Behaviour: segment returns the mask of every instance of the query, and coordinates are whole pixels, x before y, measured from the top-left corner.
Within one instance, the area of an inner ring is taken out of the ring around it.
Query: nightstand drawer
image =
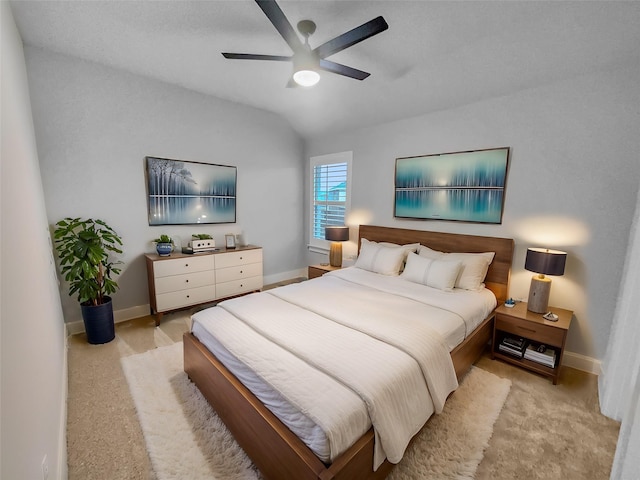
[[[529,338],[534,338],[537,342],[560,347],[563,345],[565,331],[557,328],[535,323],[533,322],[512,317],[508,317],[497,315],[496,320],[496,329],[522,337]]]
[[[312,265],[308,267],[308,278],[310,279],[319,277],[329,272],[341,269],[343,267],[335,267],[328,264],[318,264],[316,265]]]
[[[318,268],[309,265],[308,270],[308,278],[310,279],[319,277],[326,273],[326,270],[322,270]]]

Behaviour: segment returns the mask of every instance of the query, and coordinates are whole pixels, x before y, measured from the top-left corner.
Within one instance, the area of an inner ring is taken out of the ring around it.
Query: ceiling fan
[[[259,6],[292,50],[294,55],[289,56],[235,53],[221,53],[226,59],[281,61],[293,61],[294,71],[293,76],[287,86],[292,87],[297,85],[306,86],[316,85],[320,78],[318,70],[322,70],[359,80],[363,80],[368,77],[369,73],[338,63],[325,59],[328,57],[388,29],[388,25],[382,16],[378,17],[355,28],[313,49],[309,45],[309,37],[316,31],[316,24],[310,20],[303,20],[297,23],[297,29],[304,38],[304,44],[300,39],[278,5],[275,0],[255,0]]]

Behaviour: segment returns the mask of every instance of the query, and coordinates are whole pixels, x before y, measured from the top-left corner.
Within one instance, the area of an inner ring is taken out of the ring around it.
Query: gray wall
[[[569,335],[568,349],[579,357],[602,358],[609,332],[640,174],[637,122],[640,105],[640,88],[636,80],[640,71],[639,65],[589,75],[458,108],[341,134],[309,139],[305,144],[279,116],[87,62],[27,47],[26,57],[49,222],[71,215],[102,217],[123,234],[126,247],[126,264],[114,302],[116,310],[139,314],[148,301],[142,253],[153,250],[150,241],[162,232],[188,239],[194,227],[151,227],[147,226],[143,160],[145,155],[237,165],[239,174],[238,224],[204,228],[220,242],[227,231],[245,231],[252,242],[265,247],[265,273],[269,282],[299,273],[309,262],[326,261],[326,256],[304,252],[308,234],[308,157],[353,149],[354,159],[351,225],[367,223],[515,238],[516,242],[511,296],[526,299],[531,274],[522,269],[527,246],[542,246],[566,250],[569,254],[565,276],[554,278],[550,304],[575,310],[576,316]],[[396,157],[486,148],[509,145],[512,149],[503,224],[495,225],[397,220],[393,218],[393,172]],[[63,294],[66,321],[80,320],[76,302]],[[355,242],[345,245],[346,254],[355,254]]]
[[[64,322],[58,292],[55,268],[52,256],[33,126],[22,41],[16,28],[8,2],[0,2],[2,49],[1,85],[2,149],[0,158],[1,208],[0,306],[1,426],[0,479],[42,479],[42,462],[46,455],[50,478],[66,478],[66,347]]]
[[[181,88],[84,61],[27,46],[26,55],[36,134],[49,222],[53,224],[65,216],[99,217],[106,221],[123,237],[125,247],[124,268],[119,280],[120,289],[114,296],[114,308],[127,317],[144,315],[149,301],[143,253],[155,250],[151,241],[163,232],[188,242],[192,233],[211,233],[218,244],[224,245],[224,234],[245,232],[250,242],[264,247],[264,269],[266,281],[276,281],[295,274],[304,262],[302,217],[303,177],[304,170],[302,141],[286,122],[274,114],[192,92]],[[148,226],[144,160],[147,155],[160,157],[238,166],[237,223],[212,226]],[[62,294],[66,322],[81,320],[79,307],[63,285]]]
[[[349,150],[354,152],[351,226],[361,223],[515,238],[516,244],[510,293],[514,298],[527,298],[531,274],[523,269],[526,247],[540,246],[565,250],[568,255],[565,276],[553,278],[550,304],[576,311],[568,339],[568,350],[576,354],[599,359],[603,357],[607,343],[640,179],[638,120],[640,112],[640,68],[636,66],[594,74],[450,110],[341,134],[312,139],[306,146],[306,157]],[[398,157],[496,147],[511,146],[511,155],[502,225],[489,225],[436,221],[408,221],[393,218],[394,159]],[[356,244],[352,241],[345,248],[348,254],[355,253]],[[308,262],[317,262],[323,257],[309,253]],[[309,205],[306,199],[305,216],[308,220]]]

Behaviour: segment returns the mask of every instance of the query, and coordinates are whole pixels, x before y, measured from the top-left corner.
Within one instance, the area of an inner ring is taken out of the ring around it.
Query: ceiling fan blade
[[[255,54],[229,53],[221,53],[225,58],[230,59],[253,60],[259,60],[282,61],[291,61],[293,57],[289,56],[265,55]]]
[[[258,5],[263,11],[268,18],[293,51],[294,53],[303,50],[303,44],[291,25],[278,5],[274,0],[255,0]]]
[[[380,16],[335,38],[321,45],[314,49],[320,58],[325,58],[369,38],[388,29],[388,25],[382,16]]]
[[[319,63],[320,69],[341,75],[359,80],[363,80],[370,76],[370,73],[369,73],[350,67],[332,61],[321,59]]]

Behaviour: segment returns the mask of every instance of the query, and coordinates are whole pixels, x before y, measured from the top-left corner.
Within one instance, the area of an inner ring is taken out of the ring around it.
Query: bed
[[[184,354],[185,370],[213,407],[239,443],[267,479],[350,479],[385,478],[393,467],[393,463],[382,459],[386,456],[398,462],[398,454],[385,439],[396,432],[384,426],[383,415],[370,415],[377,421],[375,429],[361,421],[348,429],[351,435],[358,432],[355,438],[343,440],[350,447],[329,452],[331,458],[327,459],[302,435],[284,418],[271,412],[273,407],[241,371],[234,375],[225,365],[232,369],[224,350],[215,350],[202,330],[207,322],[220,330],[221,339],[239,337],[251,343],[254,330],[260,330],[263,323],[277,327],[281,321],[286,322],[286,308],[296,315],[296,325],[320,339],[304,348],[320,350],[333,341],[326,340],[333,338],[348,345],[350,332],[332,337],[333,326],[313,332],[315,316],[328,316],[342,328],[344,322],[349,330],[361,328],[350,323],[358,314],[357,308],[368,308],[365,329],[377,323],[373,309],[378,310],[385,316],[384,310],[401,312],[408,293],[421,287],[411,284],[409,288],[403,288],[402,299],[396,299],[393,290],[405,280],[389,277],[381,278],[382,284],[378,284],[377,274],[372,274],[366,269],[344,269],[331,275],[309,281],[298,287],[280,289],[276,292],[252,295],[247,301],[235,300],[194,315],[194,330],[184,336]],[[493,320],[492,308],[503,301],[507,295],[514,240],[499,238],[452,234],[362,225],[359,229],[359,262],[364,262],[374,246],[381,251],[385,242],[400,245],[421,245],[425,249],[419,253],[428,259],[432,253],[441,256],[443,251],[454,256],[459,252],[478,254],[494,252],[483,282],[494,303],[488,306],[485,300],[483,316],[472,321],[472,326],[463,321],[462,335],[459,328],[443,333],[441,342],[433,346],[425,341],[425,351],[446,345],[445,356],[450,367],[438,363],[441,353],[436,358],[435,378],[430,378],[423,368],[431,398],[422,398],[420,393],[412,394],[418,401],[419,414],[427,417],[441,409],[445,398],[458,385],[451,382],[462,376],[483,351],[491,335]],[[257,376],[270,385],[277,384],[278,366],[285,364],[288,357],[275,357],[280,352],[252,348],[239,356],[233,345],[231,352],[248,363],[259,361],[262,354],[266,358],[279,358],[273,364],[272,370]],[[299,407],[297,395],[304,396],[307,387],[300,385],[284,385],[292,402]],[[432,359],[413,345],[407,345],[420,367]],[[325,385],[324,364],[318,369],[322,372],[308,377],[314,389]],[[343,299],[332,302],[329,297],[337,289],[349,298],[359,300],[361,307],[355,306]],[[323,418],[324,412],[301,409],[318,423],[333,422],[332,418]],[[414,254],[407,262],[405,274],[415,271],[419,255]],[[378,354],[363,350],[362,357],[353,361],[375,362]],[[366,399],[365,406],[381,412],[384,401]],[[289,336],[289,327],[283,322],[276,335]],[[351,397],[338,391],[336,398],[348,405]],[[305,297],[309,305],[301,312],[296,302]],[[249,329],[241,321],[238,327],[231,318],[237,315],[249,323]],[[403,336],[381,324],[385,335]],[[456,308],[454,303],[443,303],[447,315]],[[343,363],[337,353],[326,356],[335,363]],[[417,307],[423,315],[431,306],[420,303]],[[410,384],[413,378],[408,374],[398,381]],[[440,295],[444,302],[450,302],[453,293]],[[286,304],[283,313],[273,314],[282,302]],[[406,318],[411,323],[411,315],[398,314],[397,322]],[[427,420],[420,417],[415,419],[420,428]],[[356,410],[351,417],[361,420],[362,414]],[[371,300],[372,288],[380,301]],[[295,373],[300,366],[294,362],[291,367]],[[300,363],[294,354],[293,360],[301,364],[307,363],[306,357]],[[345,368],[339,375],[349,375],[349,368]],[[415,308],[417,298],[408,298]],[[390,366],[397,360],[391,355]],[[387,446],[380,456],[383,443]],[[453,316],[462,316],[456,310]],[[331,308],[340,303],[341,308]],[[244,385],[250,386],[256,395]],[[380,374],[385,375],[381,365]],[[393,399],[386,402],[395,403]]]

